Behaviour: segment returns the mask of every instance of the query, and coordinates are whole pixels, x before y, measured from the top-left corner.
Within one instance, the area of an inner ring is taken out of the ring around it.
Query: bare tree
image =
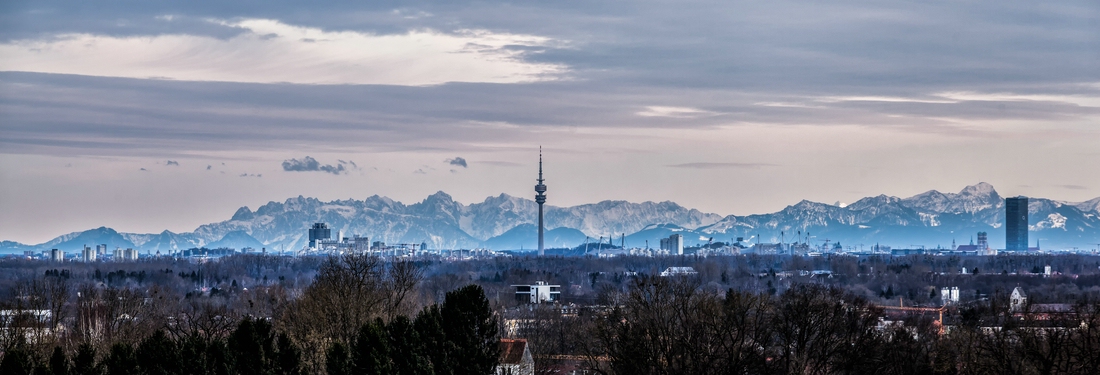
[[[199,338],[203,342],[209,342],[226,337],[236,326],[240,317],[227,307],[224,301],[205,298],[192,298],[178,305],[178,310],[166,326],[166,331],[176,339],[181,341],[191,338]]]
[[[864,367],[870,359],[866,354],[875,352],[878,341],[876,326],[881,313],[865,300],[848,295],[838,289],[809,284],[794,286],[776,300],[776,311],[772,321],[776,335],[776,354],[781,371],[790,374],[811,374],[856,373]]]
[[[351,347],[360,328],[375,318],[388,318],[413,311],[417,307],[409,305],[409,296],[419,284],[422,273],[414,264],[401,262],[395,263],[388,268],[382,260],[374,256],[358,254],[347,254],[342,256],[329,258],[322,264],[314,281],[297,300],[291,302],[280,319],[284,329],[300,347],[315,349],[303,351],[303,363],[318,372],[324,368],[324,350],[335,342]]]
[[[605,318],[600,319],[596,334],[611,362],[610,371],[623,374],[669,374],[692,373],[733,374],[760,372],[764,370],[766,349],[770,340],[768,298],[763,296],[733,292],[720,293],[701,289],[698,280],[691,278],[644,277],[637,280],[625,295],[604,298],[614,304]]]

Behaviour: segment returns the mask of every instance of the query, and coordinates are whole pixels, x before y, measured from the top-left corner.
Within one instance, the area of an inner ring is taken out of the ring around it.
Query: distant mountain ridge
[[[844,207],[807,201],[803,201],[772,214],[740,216],[730,215],[714,224],[695,229],[709,235],[750,237],[761,236],[764,242],[778,242],[784,235],[788,241],[800,232],[814,237],[811,242],[829,240],[851,246],[879,244],[898,246],[935,245],[949,246],[953,240],[960,244],[968,243],[979,231],[988,232],[991,247],[1004,248],[1004,200],[989,183],[980,183],[963,188],[959,193],[943,193],[933,190],[904,199],[884,195],[864,198]],[[1081,246],[1100,243],[1100,210],[1084,211],[1077,207],[1087,203],[1073,204],[1032,197],[1029,201],[1029,239],[1033,247],[1036,239],[1047,248]]]
[[[673,202],[645,202],[607,201],[570,207],[546,206],[547,231],[554,231],[554,246],[580,244],[584,237],[626,237],[627,247],[655,246],[658,239],[676,231],[684,233],[686,245],[708,241],[730,241],[740,236],[751,242],[793,241],[799,234],[812,242],[838,241],[847,246],[869,246],[876,243],[897,246],[966,243],[978,231],[988,232],[991,246],[1003,248],[1003,199],[989,183],[967,186],[958,193],[943,193],[933,190],[906,198],[881,195],[861,199],[844,207],[804,200],[774,213],[726,217],[686,208]],[[301,249],[307,242],[306,230],[313,222],[324,222],[345,236],[362,235],[389,243],[428,243],[430,248],[471,248],[485,246],[496,249],[535,248],[535,241],[532,236],[538,205],[529,199],[502,194],[466,206],[442,191],[410,205],[376,195],[360,200],[339,200],[327,202],[301,196],[259,206],[255,211],[241,206],[229,220],[201,225],[194,232],[147,234],[119,233],[108,227],[66,234],[40,245],[25,245],[10,241],[0,242],[0,251],[11,252],[60,248],[69,252],[104,242],[110,247],[134,247],[146,252],[164,252],[202,246],[265,247],[272,251]],[[1031,197],[1029,208],[1032,244],[1039,238],[1044,248],[1094,245],[1100,242],[1100,198],[1078,204]]]

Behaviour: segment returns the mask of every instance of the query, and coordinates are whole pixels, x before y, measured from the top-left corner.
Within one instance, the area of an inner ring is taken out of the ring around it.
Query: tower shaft
[[[544,234],[543,211],[543,204],[539,204],[538,234],[538,250],[539,256],[544,256]]]
[[[541,147],[540,145],[539,166],[539,172],[538,183],[535,187],[536,195],[535,200],[539,207],[538,218],[538,256],[544,256],[544,230],[543,207],[546,200],[545,192],[548,189],[544,183],[542,167],[542,156]]]

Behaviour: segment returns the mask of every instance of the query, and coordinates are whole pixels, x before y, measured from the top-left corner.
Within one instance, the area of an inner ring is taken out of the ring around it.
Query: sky
[[[226,220],[238,209],[303,195],[325,200],[387,196],[411,205],[440,190],[467,205],[501,193],[533,198],[540,145],[544,155],[548,205],[567,206],[608,200],[667,201],[723,215],[773,212],[804,199],[834,204],[880,194],[904,197],[934,189],[950,193],[979,182],[992,183],[1000,193],[1082,202],[1100,195],[1100,4],[1095,1],[763,1],[523,1],[373,2],[209,1],[15,1],[0,2],[0,239],[37,244],[64,233],[105,226],[129,233],[187,232],[202,224]]]

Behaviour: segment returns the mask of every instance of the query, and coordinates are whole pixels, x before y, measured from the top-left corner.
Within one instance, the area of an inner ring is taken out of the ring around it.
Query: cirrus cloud
[[[349,84],[431,85],[452,82],[514,83],[553,80],[568,71],[563,64],[530,62],[525,59],[532,48],[539,49],[553,43],[551,39],[534,35],[499,33],[483,30],[459,30],[451,34],[428,29],[412,30],[402,34],[381,35],[354,31],[332,31],[293,25],[270,19],[244,19],[239,21],[207,20],[212,23],[243,30],[231,38],[182,34],[134,36],[116,36],[87,33],[60,34],[41,39],[22,39],[0,44],[0,71],[18,71],[135,78],[154,78],[193,81],[216,81],[262,83]]]
[[[763,163],[745,163],[723,162],[695,162],[691,163],[687,163],[667,165],[667,167],[677,168],[698,169],[722,169],[729,168],[752,169],[775,166],[775,164]]]
[[[644,117],[655,117],[678,118],[687,119],[719,115],[720,113],[689,107],[661,106],[648,106],[642,111],[636,112],[636,115]]]

